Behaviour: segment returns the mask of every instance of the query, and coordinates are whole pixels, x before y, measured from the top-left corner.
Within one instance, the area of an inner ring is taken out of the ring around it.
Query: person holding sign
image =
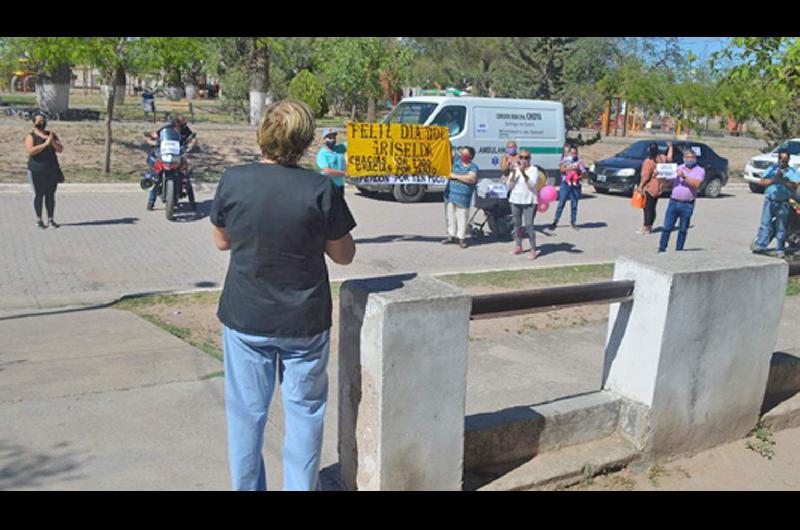
[[[266,490],[267,482],[262,450],[270,403],[277,379],[281,387],[285,424],[283,459],[284,489],[313,491],[317,487],[328,389],[327,365],[329,354],[332,311],[331,292],[325,255],[339,265],[352,263],[356,247],[350,233],[356,224],[343,196],[328,177],[299,167],[297,163],[314,139],[315,123],[313,112],[304,102],[284,100],[265,107],[257,134],[263,160],[228,168],[221,177],[210,212],[214,242],[219,251],[231,250],[230,262],[217,313],[223,327],[225,405],[227,421],[228,456],[234,490]]]
[[[442,244],[454,243],[457,238],[461,249],[467,248],[466,237],[470,206],[477,179],[478,166],[472,162],[476,151],[471,147],[460,148],[459,157],[454,160],[451,173],[444,192],[448,237],[443,240]]]
[[[580,178],[588,171],[583,162],[578,157],[578,150],[576,146],[571,146],[568,151],[568,155],[562,160],[560,168],[562,176],[562,180],[559,191],[558,201],[558,205],[553,222],[549,227],[551,231],[556,228],[566,202],[569,198],[571,206],[571,217],[570,222],[573,229],[578,230],[577,221],[577,212],[578,204],[581,194],[581,189]],[[578,178],[570,177],[573,173]]]
[[[520,150],[518,157],[518,165],[513,168],[506,184],[511,191],[509,197],[514,223],[515,247],[511,254],[517,255],[522,254],[522,236],[523,224],[529,238],[531,249],[529,255],[530,259],[536,259],[538,255],[536,248],[536,240],[534,222],[537,209],[539,191],[544,184],[544,177],[540,178],[539,172],[536,166],[531,165],[531,153],[525,150]]]
[[[662,180],[659,180],[657,170],[657,164],[672,162],[673,146],[671,141],[667,141],[668,150],[666,156],[659,153],[659,149],[657,143],[651,143],[648,148],[648,156],[642,164],[640,185],[637,190],[645,196],[644,221],[642,228],[637,233],[643,235],[650,234],[656,217],[656,205],[661,192],[661,186]]]
[[[790,210],[789,199],[792,198],[797,189],[797,184],[800,180],[800,173],[789,165],[790,157],[788,151],[780,151],[778,155],[778,163],[771,166],[764,174],[758,184],[766,187],[760,227],[753,251],[757,253],[766,251],[772,236],[772,220],[774,219],[775,226],[774,235],[776,239],[778,256],[783,256],[785,247]]]
[[[665,252],[669,241],[670,235],[675,226],[676,222],[680,221],[676,246],[676,251],[683,251],[696,198],[700,187],[705,177],[705,170],[697,164],[697,155],[691,148],[683,151],[684,165],[678,166],[669,204],[666,213],[659,246],[659,252]]]
[[[334,183],[343,193],[346,173],[346,154],[347,148],[346,144],[337,144],[337,133],[335,129],[329,128],[323,130],[323,143],[318,153],[316,162],[322,174],[330,177]]]

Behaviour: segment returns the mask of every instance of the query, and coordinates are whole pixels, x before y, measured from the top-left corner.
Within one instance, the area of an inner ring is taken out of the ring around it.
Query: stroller
[[[487,225],[490,235],[498,240],[511,241],[514,224],[508,197],[508,190],[504,183],[490,179],[483,179],[477,184],[474,202],[475,210],[469,221],[470,232],[472,237],[476,239],[481,239],[487,236],[485,229]],[[479,223],[475,218],[482,212],[483,221]]]

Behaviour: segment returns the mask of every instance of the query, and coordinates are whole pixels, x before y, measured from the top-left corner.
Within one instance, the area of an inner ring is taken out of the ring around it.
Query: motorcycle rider
[[[168,123],[154,132],[147,135],[147,138],[152,142],[156,142],[159,140],[161,131],[166,128],[173,128],[180,136],[181,145],[185,147],[185,153],[190,152],[196,144],[197,140],[193,132],[189,127],[186,118],[180,114],[176,114]],[[190,204],[195,210],[194,192],[192,184],[185,169],[178,174],[182,177],[181,180],[186,188]],[[155,185],[150,190],[147,206],[147,210],[153,210],[155,204],[157,192]],[[147,160],[148,168],[153,170],[156,158],[155,150],[148,155]]]
[[[764,174],[758,184],[766,188],[762,216],[757,238],[751,250],[756,253],[765,252],[773,234],[772,225],[774,218],[774,235],[777,241],[777,254],[782,257],[787,236],[787,226],[789,221],[790,209],[789,199],[792,198],[797,189],[796,182],[800,182],[800,173],[794,168],[789,165],[790,156],[787,151],[779,151],[778,156],[778,163],[771,166]]]

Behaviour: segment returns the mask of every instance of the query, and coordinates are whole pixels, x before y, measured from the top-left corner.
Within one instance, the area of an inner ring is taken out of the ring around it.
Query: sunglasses
[[[519,158],[522,160],[529,160],[532,158],[529,156],[520,156]]]

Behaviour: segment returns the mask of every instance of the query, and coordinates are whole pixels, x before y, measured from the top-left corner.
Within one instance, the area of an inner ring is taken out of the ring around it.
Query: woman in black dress
[[[34,207],[37,218],[37,227],[41,229],[47,228],[42,219],[42,202],[47,207],[50,227],[55,228],[60,226],[54,221],[55,195],[58,183],[63,182],[64,178],[56,154],[63,152],[63,146],[58,137],[54,132],[46,130],[46,117],[38,112],[33,118],[34,128],[30,134],[26,136],[24,143],[29,155],[28,167],[35,193]]]

